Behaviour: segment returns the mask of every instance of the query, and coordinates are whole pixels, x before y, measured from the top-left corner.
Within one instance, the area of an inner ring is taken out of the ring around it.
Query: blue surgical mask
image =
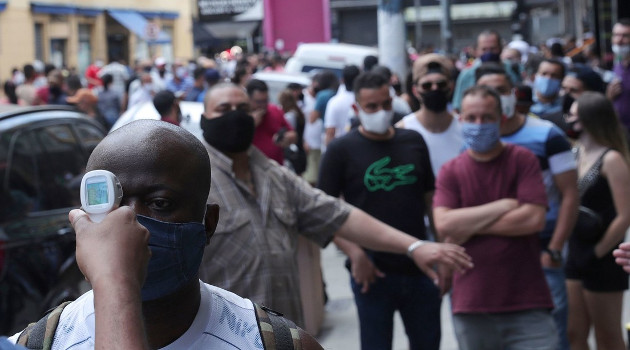
[[[476,152],[483,153],[487,152],[495,146],[500,139],[500,126],[499,122],[493,123],[486,123],[478,124],[465,122],[461,124],[464,141],[466,146]]]
[[[543,96],[548,98],[557,95],[560,89],[561,83],[560,79],[554,79],[546,77],[540,76],[536,76],[534,83],[534,89]]]
[[[148,244],[152,254],[148,266],[146,279],[141,291],[143,301],[158,299],[171,294],[184,286],[193,279],[197,277],[207,239],[204,224],[195,222],[187,223],[170,223],[157,220],[141,215],[137,215],[138,222],[149,230],[150,235]]]

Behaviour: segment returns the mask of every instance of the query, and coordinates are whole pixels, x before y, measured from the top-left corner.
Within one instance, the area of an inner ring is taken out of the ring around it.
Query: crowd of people
[[[471,61],[462,62],[438,53],[425,53],[414,58],[409,76],[402,79],[369,55],[362,66],[348,65],[339,74],[323,70],[313,75],[311,86],[289,85],[278,97],[280,107],[270,103],[269,86],[250,76],[258,70],[282,71],[282,61],[275,56],[266,68],[255,54],[220,63],[206,58],[188,62],[179,59],[169,65],[163,58],[139,62],[132,71],[121,60],[91,65],[83,78],[48,67],[26,66],[4,85],[8,104],[72,104],[110,128],[123,111],[151,100],[168,122],[178,125],[176,100],[203,101],[202,144],[175,126],[146,121],[133,123],[109,135],[91,155],[88,169],[109,169],[118,175],[124,190],[123,205],[130,206],[150,233],[149,247],[176,223],[183,223],[182,248],[190,261],[177,274],[157,249],[153,252],[142,293],[147,342],[153,347],[219,346],[215,338],[249,347],[261,339],[249,330],[234,330],[235,317],[246,327],[255,323],[252,304],[241,296],[276,310],[303,327],[306,316],[301,298],[296,249],[299,234],[322,246],[332,241],[345,253],[359,318],[361,349],[389,349],[392,344],[394,311],[401,314],[411,349],[439,349],[441,333],[440,306],[444,295],[450,292],[454,329],[460,349],[588,349],[588,333],[593,328],[598,349],[625,349],[621,324],[623,293],[628,287],[630,244],[621,244],[630,225],[630,20],[621,19],[612,28],[613,67],[602,67],[588,47],[575,48],[571,41],[550,40],[538,53],[522,40],[505,41],[491,29],[478,34]],[[60,322],[69,330],[55,342],[94,345],[94,326],[77,326],[95,311],[91,294],[72,305]],[[222,322],[231,318],[231,332]],[[178,283],[159,283],[170,278]]]

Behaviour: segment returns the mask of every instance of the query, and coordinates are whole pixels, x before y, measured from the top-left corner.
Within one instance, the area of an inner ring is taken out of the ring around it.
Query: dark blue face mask
[[[483,53],[480,57],[480,59],[483,63],[488,62],[499,62],[500,60],[500,54],[495,53],[491,52],[485,52],[487,53]]]
[[[197,276],[207,238],[204,224],[195,222],[187,223],[170,223],[161,221],[141,215],[137,215],[138,222],[149,230],[150,235],[148,244],[152,254],[148,266],[146,279],[141,291],[143,301],[158,299],[171,294],[181,288]]]

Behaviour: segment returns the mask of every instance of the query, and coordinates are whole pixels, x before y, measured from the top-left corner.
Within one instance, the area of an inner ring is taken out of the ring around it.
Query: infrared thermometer
[[[100,222],[104,219],[106,215],[120,204],[123,195],[122,186],[114,174],[105,170],[93,170],[84,175],[81,182],[80,192],[80,196],[82,208],[89,216],[93,222]]]

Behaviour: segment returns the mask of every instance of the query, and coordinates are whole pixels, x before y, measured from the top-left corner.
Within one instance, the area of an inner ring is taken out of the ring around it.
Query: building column
[[[79,42],[79,23],[77,15],[68,15],[68,30],[67,45],[65,54],[66,54],[65,60],[67,68],[73,67],[78,68]]]
[[[106,17],[106,13],[104,12],[96,16],[91,36],[93,52],[92,55],[92,60],[98,59],[102,59],[106,64],[108,60],[107,49],[107,38]]]

